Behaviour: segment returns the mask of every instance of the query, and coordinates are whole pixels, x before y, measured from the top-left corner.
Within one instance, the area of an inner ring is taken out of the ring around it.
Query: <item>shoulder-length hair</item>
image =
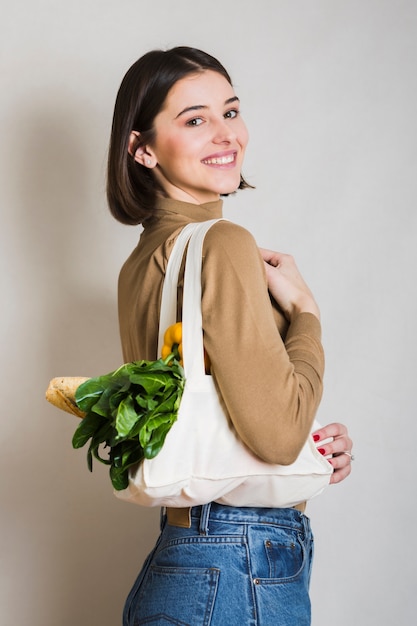
[[[132,225],[141,223],[153,216],[158,194],[164,193],[151,169],[145,167],[135,161],[134,154],[141,145],[151,144],[155,137],[154,120],[162,108],[168,93],[175,83],[189,74],[209,70],[217,71],[232,85],[231,78],[226,70],[217,59],[198,49],[187,47],[176,47],[166,51],[156,50],[147,53],[132,65],[124,77],[117,94],[112,125],[108,158],[107,175],[107,198],[111,213],[121,223]],[[138,143],[129,154],[129,140],[132,131],[139,131]],[[241,175],[239,189],[250,187]]]

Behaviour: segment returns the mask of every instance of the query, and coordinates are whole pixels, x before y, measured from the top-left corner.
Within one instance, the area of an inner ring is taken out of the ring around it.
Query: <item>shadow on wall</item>
[[[7,568],[16,574],[6,584],[10,610],[19,603],[22,586],[26,589],[25,607],[20,608],[22,623],[30,622],[33,626],[110,624],[120,623],[123,602],[139,566],[155,537],[159,512],[136,508],[117,501],[113,496],[106,467],[97,465],[92,475],[88,473],[84,450],[72,451],[71,438],[78,420],[48,405],[44,399],[44,392],[51,377],[63,375],[91,376],[115,369],[121,362],[118,331],[115,287],[102,272],[107,260],[100,236],[103,200],[97,192],[102,190],[101,168],[103,150],[98,131],[94,131],[94,114],[84,108],[75,111],[67,101],[53,102],[46,97],[37,109],[32,104],[12,121],[24,142],[23,156],[21,146],[15,147],[13,193],[15,208],[9,216],[14,234],[14,280],[18,314],[13,321],[13,362],[10,376],[18,376],[24,362],[26,391],[14,400],[16,418],[10,438],[18,442],[18,452],[10,447],[3,459],[11,479],[5,489],[6,513],[1,523],[3,537],[9,537],[4,552]]]

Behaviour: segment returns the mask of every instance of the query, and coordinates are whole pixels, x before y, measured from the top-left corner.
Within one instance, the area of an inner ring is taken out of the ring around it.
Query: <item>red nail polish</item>
[[[323,455],[325,455],[325,449],[323,448],[318,448],[318,452]]]
[[[318,434],[314,434],[313,436],[313,440],[316,442],[320,440],[320,436]]]

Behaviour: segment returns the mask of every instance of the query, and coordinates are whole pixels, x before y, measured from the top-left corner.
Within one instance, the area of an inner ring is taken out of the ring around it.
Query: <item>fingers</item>
[[[319,452],[325,456],[334,469],[330,482],[332,485],[338,483],[345,479],[351,472],[351,465],[352,459],[351,455],[353,444],[345,425],[338,423],[332,423],[314,432],[313,437]]]
[[[313,433],[313,437],[316,442],[322,441],[329,438],[335,438],[347,435],[348,431],[346,425],[339,423],[332,423],[321,428]]]
[[[330,484],[336,484],[340,482],[346,478],[351,472],[351,460],[345,453],[336,457],[329,459],[329,461],[334,468],[334,471],[330,479]],[[340,465],[339,467],[335,467],[335,465]],[[343,460],[347,458],[347,461]]]
[[[319,445],[316,442],[319,452],[324,456],[341,454],[345,452],[351,453],[352,447],[353,446],[352,441],[348,435],[344,435],[342,436],[333,438],[331,441],[324,440],[327,442]]]
[[[275,267],[279,266],[283,259],[286,255],[283,254],[275,251],[269,250],[267,249],[259,248],[261,255],[263,259],[267,264]]]
[[[286,316],[291,321],[295,315],[304,312],[308,312],[316,315],[320,320],[320,313],[317,305],[311,292],[300,273],[296,265],[294,258],[290,255],[260,248],[260,252],[263,259],[268,285],[269,292],[279,305]]]

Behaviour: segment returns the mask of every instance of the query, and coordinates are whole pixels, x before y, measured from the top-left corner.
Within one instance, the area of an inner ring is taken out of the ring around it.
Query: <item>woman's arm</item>
[[[207,233],[203,253],[203,317],[204,343],[211,360],[213,374],[229,414],[240,437],[261,458],[270,463],[290,464],[296,459],[308,436],[321,397],[324,357],[321,342],[321,329],[315,306],[308,310],[301,300],[308,301],[310,297],[301,298],[289,297],[294,304],[289,312],[290,322],[285,338],[281,337],[273,313],[263,261],[253,237],[244,229],[230,222],[219,222]]]
[[[260,249],[261,255],[265,263],[269,291],[286,315],[289,320],[301,312],[309,312],[320,318],[319,310],[312,293],[299,272],[292,256],[264,249]],[[334,484],[342,481],[351,473],[352,443],[345,425],[338,423],[333,423],[314,432],[313,437],[321,453],[327,457],[334,470],[330,482]],[[320,445],[321,441],[328,442]]]

